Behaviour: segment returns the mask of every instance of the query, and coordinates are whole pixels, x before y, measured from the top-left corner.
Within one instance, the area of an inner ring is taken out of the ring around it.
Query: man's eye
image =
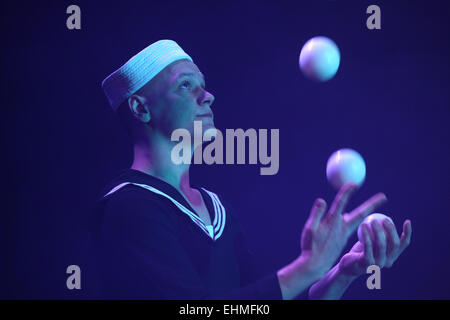
[[[180,86],[182,88],[190,88],[191,85],[190,81],[186,80],[182,82]]]

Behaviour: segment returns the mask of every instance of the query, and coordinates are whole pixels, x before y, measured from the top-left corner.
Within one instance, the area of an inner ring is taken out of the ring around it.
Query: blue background
[[[121,170],[131,165],[132,153],[130,142],[109,107],[100,86],[101,80],[153,41],[166,38],[175,40],[189,53],[205,75],[207,88],[216,98],[213,108],[217,128],[276,128],[280,129],[280,170],[276,176],[259,176],[260,165],[201,165],[192,167],[192,180],[217,193],[235,207],[248,234],[248,240],[258,260],[261,274],[274,271],[298,257],[301,231],[314,200],[321,196],[330,204],[335,195],[325,176],[326,160],[336,150],[348,146],[362,153],[367,165],[366,182],[352,199],[349,208],[353,208],[376,192],[385,191],[390,201],[377,211],[393,216],[399,232],[404,219],[411,218],[413,229],[412,243],[391,269],[382,269],[382,290],[367,290],[364,275],[353,283],[343,298],[348,299],[411,299],[450,298],[449,197],[449,55],[450,10],[448,1],[301,1],[289,3],[274,1],[243,0],[239,1],[182,2],[130,1],[59,1],[20,5],[12,0],[1,3],[2,63],[1,81],[2,99],[2,233],[2,298],[89,298],[87,290],[69,291],[66,287],[66,266],[77,263],[82,268],[82,286],[88,286],[83,277],[90,275],[85,263],[82,227],[90,208],[103,187]],[[341,49],[341,64],[337,75],[330,82],[319,84],[305,79],[297,67],[301,45],[317,34],[331,37]],[[82,30],[66,29],[66,9],[71,3],[81,6]],[[381,7],[381,30],[368,30],[366,8],[373,3]],[[356,236],[349,241],[349,248],[356,240]]]

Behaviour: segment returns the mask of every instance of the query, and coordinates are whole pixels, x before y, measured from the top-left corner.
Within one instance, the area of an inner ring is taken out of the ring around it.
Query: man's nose
[[[211,106],[214,101],[215,98],[214,97],[212,94],[205,90],[204,90],[203,94],[201,98],[200,104],[203,106],[207,105],[210,106]]]

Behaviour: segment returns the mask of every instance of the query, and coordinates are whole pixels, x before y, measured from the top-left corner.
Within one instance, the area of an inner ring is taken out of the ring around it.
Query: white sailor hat
[[[181,47],[174,40],[160,40],[150,45],[131,58],[126,63],[103,80],[102,85],[104,92],[107,97],[112,108],[116,110],[122,103],[146,84],[168,65],[175,61],[185,59],[193,61],[191,57],[185,53]]]

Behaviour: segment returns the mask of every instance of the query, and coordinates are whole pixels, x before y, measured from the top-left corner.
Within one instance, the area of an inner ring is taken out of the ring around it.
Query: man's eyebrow
[[[195,73],[189,72],[183,72],[185,73],[180,73],[177,78],[178,79],[185,76],[195,76]],[[205,78],[203,74],[201,72],[200,74],[203,80],[205,80]]]

